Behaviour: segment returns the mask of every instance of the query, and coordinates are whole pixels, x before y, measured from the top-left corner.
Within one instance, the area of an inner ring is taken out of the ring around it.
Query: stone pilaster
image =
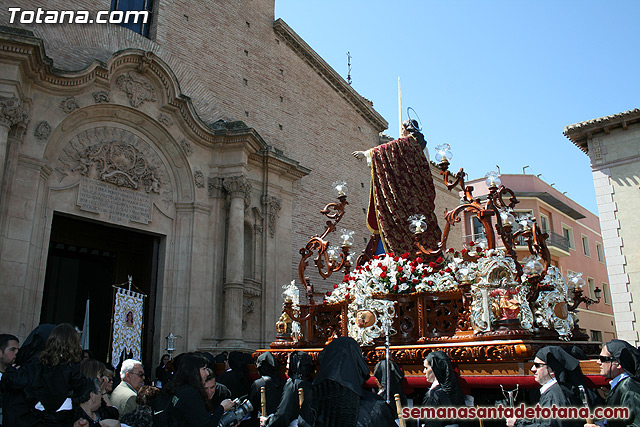
[[[0,97],[0,192],[2,188],[2,178],[4,175],[9,135],[9,133],[14,126],[25,128],[28,123],[28,117],[23,108],[22,103],[18,97]]]
[[[245,199],[250,198],[251,185],[245,176],[225,178],[222,186],[230,199],[229,211],[228,232],[226,262],[226,279],[224,287],[223,347],[242,347],[242,339],[243,297],[244,265],[244,223]]]

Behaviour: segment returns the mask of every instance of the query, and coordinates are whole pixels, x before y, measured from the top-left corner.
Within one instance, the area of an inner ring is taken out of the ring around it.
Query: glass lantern
[[[582,273],[570,273],[568,276],[568,283],[570,288],[577,289],[581,289],[583,285],[587,282],[582,278]]]
[[[493,171],[489,171],[491,172],[486,173],[485,177],[486,179],[486,183],[487,187],[492,188],[493,188],[497,187],[501,185],[501,181],[500,176],[497,172]]]
[[[435,147],[436,151],[435,156],[436,162],[441,163],[449,163],[449,162],[452,158],[452,154],[450,150],[450,145],[446,143],[445,143]]]
[[[427,228],[427,224],[425,220],[425,216],[421,214],[417,215],[413,215],[408,218],[409,222],[409,229],[412,234],[419,234],[424,232]]]
[[[349,231],[345,229],[342,229],[341,232],[340,238],[341,242],[341,246],[344,247],[348,248],[352,246],[354,242],[354,238],[353,237],[354,231]]]
[[[332,185],[338,197],[346,196],[348,191],[348,188],[345,181],[341,180],[339,180],[332,183]]]
[[[512,213],[507,210],[504,210],[500,211],[500,216],[503,226],[507,226],[512,227],[516,223],[516,219]]]
[[[340,248],[334,245],[331,245],[327,250],[327,254],[329,261],[333,263],[334,262],[338,259],[338,257],[341,252]]]

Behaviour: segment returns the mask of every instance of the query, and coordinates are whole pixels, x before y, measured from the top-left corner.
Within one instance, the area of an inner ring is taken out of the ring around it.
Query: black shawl
[[[640,358],[640,353],[637,348],[634,347],[627,342],[619,339],[615,339],[606,343],[606,348],[615,359],[622,367],[626,371],[632,376],[636,376],[639,372]]]
[[[349,337],[341,337],[333,340],[320,354],[319,357],[320,366],[317,374],[313,382],[314,386],[326,380],[332,380],[362,396],[363,390],[362,385],[370,376],[369,368],[363,358],[361,349],[355,340]]]
[[[315,366],[312,357],[308,353],[301,351],[295,351],[290,354],[289,360],[288,377],[296,379],[311,380],[315,369]]]
[[[450,359],[443,351],[434,351],[427,355],[426,360],[433,371],[443,391],[450,397],[451,403],[455,406],[460,406],[464,405],[464,398]]]

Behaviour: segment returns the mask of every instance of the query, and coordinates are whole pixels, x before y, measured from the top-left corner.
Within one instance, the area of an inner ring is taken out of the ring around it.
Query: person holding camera
[[[207,409],[207,395],[204,387],[204,383],[208,374],[207,366],[208,360],[201,355],[193,353],[186,353],[175,358],[174,365],[176,372],[165,388],[169,401],[166,407],[160,414],[155,406],[154,409],[157,415],[165,416],[171,420],[172,425],[190,427],[217,427],[224,412],[228,411],[234,406],[234,402],[229,399],[225,400],[211,412]],[[156,421],[154,417],[154,426]]]

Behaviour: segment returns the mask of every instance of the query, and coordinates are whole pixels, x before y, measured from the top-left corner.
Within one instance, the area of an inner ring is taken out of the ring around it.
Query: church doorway
[[[83,325],[87,297],[90,301],[89,327],[90,331],[90,348],[96,359],[103,361],[110,360],[111,329],[114,299],[114,290],[112,285],[126,283],[130,274],[133,278],[133,290],[147,295],[144,305],[144,323],[142,343],[143,364],[151,366],[152,339],[154,331],[154,321],[160,238],[159,236],[54,213],[48,252],[40,323],[70,323],[81,329]]]

